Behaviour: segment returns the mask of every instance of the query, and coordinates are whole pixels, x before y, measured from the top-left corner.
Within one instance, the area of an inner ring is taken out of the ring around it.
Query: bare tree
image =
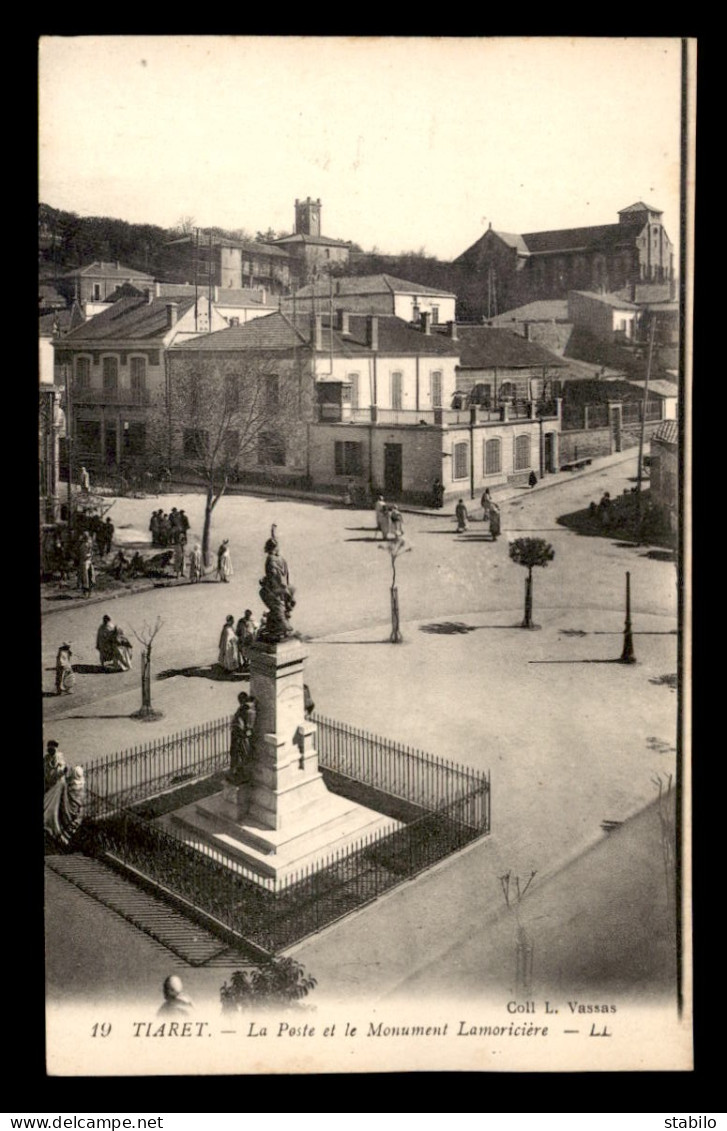
[[[287,441],[292,427],[302,416],[302,366],[268,352],[251,349],[217,358],[209,354],[196,356],[182,355],[171,360],[167,392],[166,420],[157,422],[166,437],[167,452],[180,451],[184,467],[202,481],[206,494],[202,549],[206,566],[210,564],[210,533],[214,509],[231,482],[236,482],[246,466],[275,467],[285,466]]]
[[[132,629],[134,635],[143,647],[141,655],[141,673],[142,703],[140,708],[132,717],[146,721],[150,721],[162,717],[162,712],[153,709],[151,698],[151,657],[153,641],[163,625],[162,619],[158,617],[154,626],[151,626],[145,622],[139,633]]]

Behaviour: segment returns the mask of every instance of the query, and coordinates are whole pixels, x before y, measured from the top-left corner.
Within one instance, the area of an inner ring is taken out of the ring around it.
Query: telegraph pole
[[[72,485],[73,463],[73,447],[71,387],[68,362],[65,362],[63,367],[65,388],[66,408],[66,442],[68,469],[67,494],[68,527],[70,532],[72,525]]]
[[[641,520],[642,508],[642,502],[643,452],[645,440],[646,411],[647,405],[649,384],[652,362],[657,316],[653,311],[650,332],[647,368],[644,389],[644,396],[641,415],[641,423],[638,454],[637,485],[637,500],[638,516]]]

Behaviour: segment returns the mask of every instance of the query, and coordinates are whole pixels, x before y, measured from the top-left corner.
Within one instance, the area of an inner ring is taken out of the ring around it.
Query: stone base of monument
[[[250,650],[250,692],[256,700],[255,756],[248,785],[229,783],[219,793],[160,818],[161,823],[199,852],[208,854],[270,887],[282,886],[300,873],[322,867],[334,854],[352,849],[358,842],[377,840],[401,827],[401,822],[329,791],[319,770],[315,724],[304,717],[303,648],[296,639],[273,644],[255,644]]]

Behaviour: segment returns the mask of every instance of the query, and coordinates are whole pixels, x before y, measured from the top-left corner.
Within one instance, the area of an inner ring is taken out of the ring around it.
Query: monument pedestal
[[[250,648],[250,692],[256,701],[257,711],[253,741],[254,759],[250,781],[244,784],[228,783],[220,793],[168,815],[160,821],[200,852],[222,851],[245,875],[277,888],[300,872],[322,866],[333,854],[365,839],[376,840],[400,827],[400,822],[328,791],[318,767],[315,724],[305,718],[303,682],[304,650],[299,641],[291,639],[275,644],[257,643]]]

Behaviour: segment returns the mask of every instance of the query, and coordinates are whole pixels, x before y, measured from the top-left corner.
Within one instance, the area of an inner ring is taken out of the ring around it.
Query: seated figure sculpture
[[[295,606],[294,589],[290,586],[287,563],[280,555],[277,541],[271,538],[265,544],[266,559],[265,566],[265,576],[260,579],[260,598],[269,610],[264,625],[257,638],[266,643],[276,643],[291,637],[294,631],[289,622],[290,613]]]

